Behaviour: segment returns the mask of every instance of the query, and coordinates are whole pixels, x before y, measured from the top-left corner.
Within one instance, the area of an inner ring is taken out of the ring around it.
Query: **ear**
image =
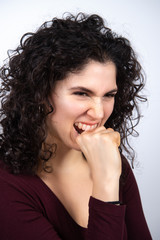
[[[48,110],[47,115],[53,112],[54,110],[53,106],[51,104],[47,98],[46,102],[46,106],[47,110]]]

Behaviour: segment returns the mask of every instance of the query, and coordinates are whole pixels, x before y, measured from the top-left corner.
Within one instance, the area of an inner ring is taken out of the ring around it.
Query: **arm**
[[[121,165],[121,160],[118,149],[117,139],[118,137],[112,129],[107,130],[102,127],[90,133],[86,132],[80,135],[77,139],[78,143],[86,157],[90,167],[93,184],[92,198],[90,199],[89,208],[89,217],[87,239],[97,240],[118,239],[127,239],[127,235],[130,240],[135,240],[143,239],[150,240],[151,238],[144,216],[141,203],[137,185],[131,169],[128,163],[128,169],[129,171],[123,193],[123,206],[114,206],[105,202],[111,201],[115,201],[119,199],[119,181]],[[126,206],[126,212],[124,211]]]
[[[124,222],[125,218],[125,206],[112,205],[105,202],[111,201],[115,201],[119,200],[119,180],[121,172],[121,158],[118,150],[119,140],[119,134],[115,132],[111,129],[106,129],[103,127],[101,127],[91,132],[85,132],[78,136],[77,141],[87,160],[88,164],[90,168],[93,185],[92,192],[92,196],[89,203],[89,218],[87,236],[86,240],[106,240],[110,239],[115,240],[120,239],[124,239],[125,233],[125,226]]]
[[[123,240],[128,238],[126,238],[125,229],[125,206],[118,206],[103,202],[103,201],[91,197],[90,199],[89,206],[89,218],[87,234],[87,240],[106,240],[110,239],[115,240]]]
[[[152,240],[152,238],[146,222],[142,207],[141,201],[137,184],[135,178],[131,169],[126,159],[125,161],[126,169],[123,169],[126,173],[125,183],[120,191],[121,198],[123,205],[119,206],[112,205],[91,197],[89,205],[90,209],[89,219],[87,240],[90,239],[96,240],[99,239],[105,240],[110,239],[119,239],[140,240],[144,239],[148,240]]]

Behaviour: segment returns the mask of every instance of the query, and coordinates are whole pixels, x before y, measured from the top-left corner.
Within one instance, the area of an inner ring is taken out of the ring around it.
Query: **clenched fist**
[[[81,150],[84,154],[87,160],[90,169],[93,182],[93,196],[99,198],[103,200],[108,201],[118,200],[119,190],[119,180],[121,173],[121,159],[118,147],[120,144],[120,137],[119,133],[110,128],[108,129],[102,126],[98,128],[93,131],[86,131],[79,135],[76,140]]]

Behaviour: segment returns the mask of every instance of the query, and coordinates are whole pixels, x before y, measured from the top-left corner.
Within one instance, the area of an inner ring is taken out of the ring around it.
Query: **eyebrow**
[[[91,90],[84,87],[78,86],[77,87],[73,87],[68,90],[75,90],[84,91],[91,94],[93,94],[95,93]],[[115,88],[111,90],[106,93],[107,94],[114,93],[118,91],[118,88]]]

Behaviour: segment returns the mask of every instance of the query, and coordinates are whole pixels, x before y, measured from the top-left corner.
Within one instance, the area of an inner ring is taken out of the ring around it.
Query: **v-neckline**
[[[78,226],[80,228],[85,231],[87,228],[83,227],[76,222],[69,213],[65,207],[60,200],[56,195],[47,185],[37,174],[36,176],[47,190],[51,195],[51,196],[55,198],[58,203],[64,210],[67,216],[72,221],[74,225]]]

